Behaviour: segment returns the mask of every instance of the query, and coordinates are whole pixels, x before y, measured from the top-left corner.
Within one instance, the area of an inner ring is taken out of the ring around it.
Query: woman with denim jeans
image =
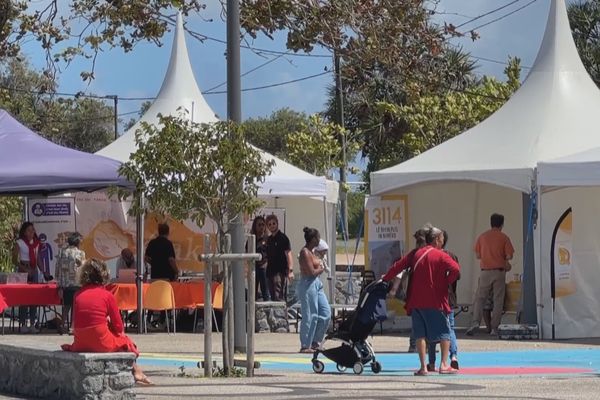
[[[320,241],[320,234],[316,229],[304,227],[304,236],[306,243],[300,253],[299,258],[301,277],[297,288],[298,296],[300,300],[302,317],[300,325],[300,331],[301,353],[311,353],[318,348],[325,335],[331,316],[331,310],[323,289],[323,285],[319,277],[325,269],[323,264],[318,257],[313,254],[313,251]]]

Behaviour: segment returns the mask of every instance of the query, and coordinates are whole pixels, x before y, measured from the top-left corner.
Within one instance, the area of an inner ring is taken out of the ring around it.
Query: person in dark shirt
[[[266,218],[267,227],[271,233],[267,241],[267,278],[269,286],[269,291],[273,301],[285,301],[288,281],[293,279],[293,262],[291,252],[291,246],[289,238],[279,230],[278,221],[276,215],[268,215]]]
[[[166,224],[158,224],[158,236],[150,241],[147,246],[145,254],[145,261],[150,264],[151,268],[150,275],[152,280],[160,279],[174,281],[177,279],[179,272],[176,264],[175,251],[172,242],[168,239],[169,233],[169,226]],[[161,311],[159,317],[158,324],[154,323],[153,325],[161,329],[166,328],[166,311]],[[148,313],[148,321],[151,322],[152,314]]]
[[[251,230],[251,234],[255,235],[256,239],[256,246],[255,251],[262,255],[262,259],[255,262],[256,284],[256,290],[255,295],[258,300],[259,288],[262,299],[269,302],[271,298],[267,282],[267,277],[266,272],[268,263],[267,252],[268,231],[266,227],[266,222],[264,216],[256,216],[253,221]]]
[[[176,264],[175,251],[172,242],[168,239],[169,233],[169,226],[166,224],[158,224],[158,236],[150,241],[147,246],[145,254],[145,259],[151,266],[151,279],[163,279],[173,281],[177,279],[179,271]]]

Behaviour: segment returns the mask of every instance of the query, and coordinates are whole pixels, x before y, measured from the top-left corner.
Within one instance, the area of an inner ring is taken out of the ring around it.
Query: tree
[[[318,115],[314,115],[309,118],[308,122],[302,124],[301,128],[296,132],[287,136],[286,145],[287,152],[285,156],[286,160],[298,167],[312,174],[319,175],[324,175],[331,178],[331,169],[343,167],[342,149],[337,137],[344,135],[348,135],[349,132],[343,130],[339,125],[328,122]],[[352,146],[346,150],[351,156],[358,150],[356,146]]]
[[[105,50],[118,47],[127,52],[132,51],[136,44],[142,41],[149,41],[159,44],[162,37],[174,20],[173,15],[168,15],[175,6],[186,15],[191,12],[201,12],[206,6],[198,0],[74,0],[67,2],[60,0],[48,0],[43,4],[26,0],[0,0],[0,59],[17,56],[21,49],[21,44],[32,39],[38,41],[46,56],[48,67],[44,74],[48,76],[54,76],[59,60],[68,63],[78,56],[90,59],[91,69],[80,74],[84,80],[94,79],[94,68],[95,60],[99,53]]]
[[[573,37],[581,59],[587,71],[598,87],[600,87],[600,0],[589,0],[576,3],[572,3],[568,5],[568,15]]]
[[[114,110],[103,102],[92,98],[61,98],[48,94],[55,90],[56,82],[51,78],[32,69],[27,61],[13,58],[0,63],[0,107],[8,111],[24,124],[48,139],[58,144],[83,151],[94,152],[106,146],[114,139]]]
[[[241,213],[251,215],[263,204],[257,197],[259,185],[271,171],[274,161],[264,162],[260,151],[246,143],[242,127],[226,122],[207,124],[194,123],[183,117],[160,116],[160,128],[145,122],[141,122],[141,129],[135,134],[138,148],[129,161],[121,166],[120,173],[136,185],[133,214],[139,216],[143,211],[139,204],[140,197],[145,199],[147,209],[181,220],[191,219],[202,227],[207,216],[214,221],[218,230],[217,250],[222,253],[225,249],[225,238],[231,222]],[[223,320],[223,358],[226,375],[232,372],[233,348],[229,347],[228,334],[231,330],[226,315],[232,311],[226,305]],[[224,299],[230,298],[229,285],[224,281]],[[230,274],[226,272],[224,276],[229,279]]]
[[[145,101],[141,104],[139,112],[137,114],[137,118],[132,118],[124,124],[124,130],[127,131],[132,128],[135,124],[146,112],[150,107],[153,103],[150,101]]]
[[[520,85],[520,59],[510,59],[505,71],[507,82],[500,82],[493,78],[484,77],[475,85],[464,91],[449,91],[443,94],[424,96],[409,104],[400,105],[382,102],[377,104],[374,114],[375,119],[387,122],[389,130],[402,129],[402,134],[397,140],[382,142],[381,147],[376,149],[379,155],[377,162],[372,167],[376,170],[388,167],[409,159],[449,139],[474,126],[486,118],[502,106],[510,96]]]
[[[250,143],[263,150],[273,155],[283,158],[287,160],[287,147],[286,149],[287,138],[292,134],[301,130],[308,120],[308,116],[304,113],[295,111],[288,108],[283,108],[273,112],[268,118],[252,118],[245,120],[243,124],[247,139]]]
[[[0,197],[0,271],[5,272],[14,270],[14,266],[12,260],[12,251],[18,232],[19,226],[22,220],[23,202],[21,198],[15,197],[4,197]]]

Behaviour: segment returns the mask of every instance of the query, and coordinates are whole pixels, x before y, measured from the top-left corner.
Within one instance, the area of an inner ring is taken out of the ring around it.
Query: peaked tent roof
[[[203,123],[216,122],[218,119],[204,98],[196,81],[190,62],[185,39],[182,15],[178,13],[170,60],[167,71],[158,95],[150,107],[136,124],[116,140],[96,153],[123,162],[128,161],[131,154],[136,151],[135,133],[140,127],[142,121],[152,124],[159,124],[158,114],[169,115],[176,115],[185,110],[192,121]]]
[[[158,114],[169,115],[176,115],[185,109],[189,118],[195,122],[206,123],[215,122],[219,120],[205,100],[197,84],[190,61],[185,40],[182,16],[180,12],[177,17],[177,21],[169,65],[162,85],[157,97],[151,106],[137,123],[115,141],[96,153],[123,162],[128,161],[131,154],[136,151],[135,133],[140,127],[140,122],[144,121],[153,124],[158,124]],[[336,182],[327,182],[325,177],[319,177],[308,173],[272,155],[261,150],[262,155],[264,160],[276,160],[272,172],[261,185],[258,195],[265,196],[326,196],[330,202],[337,202],[337,187]],[[328,186],[334,188],[328,192],[336,194],[327,196],[328,191]]]
[[[41,137],[23,125],[15,119],[5,110],[0,110],[0,194],[48,194],[61,192],[69,190],[86,191],[92,191],[115,185],[126,187],[132,186],[118,174],[119,162],[100,156],[78,151],[55,144]]]
[[[537,163],[591,148],[600,146],[600,112],[600,93],[586,71],[579,57],[571,33],[564,0],[552,0],[543,40],[531,72],[519,90],[495,113],[473,128],[403,163],[371,174],[371,193],[376,194],[388,192],[405,186],[426,182],[454,180],[468,180],[492,183],[530,193]]]

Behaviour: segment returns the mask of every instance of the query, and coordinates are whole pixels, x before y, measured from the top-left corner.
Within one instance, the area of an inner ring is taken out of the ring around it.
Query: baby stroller
[[[388,283],[380,280],[371,283],[364,289],[359,298],[358,305],[348,318],[341,324],[337,330],[327,335],[323,344],[329,340],[340,342],[340,346],[331,348],[315,350],[312,360],[313,372],[318,373],[324,372],[324,363],[318,359],[318,355],[322,354],[337,364],[338,371],[343,372],[350,367],[355,374],[362,374],[365,365],[370,364],[372,372],[378,374],[381,370],[381,364],[376,360],[374,351],[370,343],[366,340],[377,322],[386,319],[386,310],[385,301],[388,290]]]

